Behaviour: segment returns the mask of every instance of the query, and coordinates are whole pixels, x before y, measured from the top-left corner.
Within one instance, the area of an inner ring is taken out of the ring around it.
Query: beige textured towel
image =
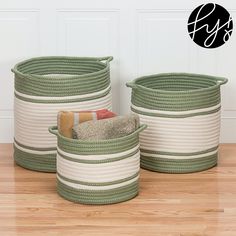
[[[73,126],[77,125],[83,122],[85,122],[91,120],[97,120],[109,118],[116,116],[116,114],[106,109],[101,109],[103,110],[91,111],[82,111],[78,112],[74,111],[62,111],[58,112],[57,120],[58,130],[60,134],[66,137],[71,138],[72,138],[72,130]]]
[[[129,134],[133,132],[138,128],[139,128],[140,124],[138,115],[134,114],[129,114],[131,115],[119,116],[112,118],[102,120],[92,121],[88,121],[77,125],[73,127],[73,138],[78,139],[91,141],[102,140],[112,139],[117,138],[128,135]]]

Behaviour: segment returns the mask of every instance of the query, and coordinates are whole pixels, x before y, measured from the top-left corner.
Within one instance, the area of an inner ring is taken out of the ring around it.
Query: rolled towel
[[[86,121],[93,120],[97,120],[110,118],[116,116],[116,114],[106,109],[101,109],[103,110],[91,111],[83,111],[79,112],[71,111],[62,111],[58,112],[57,121],[58,130],[60,134],[66,137],[71,138],[72,138],[72,130],[73,126],[77,125]]]
[[[88,121],[74,126],[73,129],[73,138],[83,140],[91,141],[104,140],[117,138],[125,136],[135,131],[140,126],[139,117],[138,115],[134,114],[129,114],[131,115],[119,116],[109,119],[94,121]]]

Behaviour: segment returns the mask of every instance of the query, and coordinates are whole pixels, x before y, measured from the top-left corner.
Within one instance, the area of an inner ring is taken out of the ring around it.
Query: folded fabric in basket
[[[131,115],[119,116],[108,119],[95,121],[88,121],[74,126],[73,129],[73,138],[77,139],[90,141],[103,140],[118,138],[124,136],[125,136],[133,132],[140,126],[139,117],[138,115],[134,114],[129,114]]]
[[[116,114],[106,109],[101,109],[103,110],[91,111],[83,111],[79,112],[67,111],[62,111],[58,112],[57,121],[58,130],[60,134],[66,137],[71,138],[72,138],[72,130],[73,126],[77,125],[83,122],[91,120],[98,120],[110,118],[116,116]]]

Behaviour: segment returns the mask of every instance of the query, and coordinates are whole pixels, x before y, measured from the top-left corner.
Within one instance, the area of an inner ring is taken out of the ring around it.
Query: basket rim
[[[126,141],[126,140],[135,136],[148,127],[147,126],[146,124],[141,124],[138,129],[137,129],[133,132],[132,133],[122,137],[111,139],[103,140],[91,141],[75,139],[66,137],[60,134],[57,129],[57,126],[52,126],[48,128],[49,132],[57,136],[57,137],[62,139],[68,142],[71,142],[75,144],[81,144],[92,145],[107,144],[114,143],[118,141]]]
[[[62,75],[63,79],[78,78],[84,77],[87,76],[99,75],[100,74],[107,70],[109,67],[109,62],[113,60],[113,58],[112,56],[102,57],[82,57],[64,56],[43,56],[39,57],[33,57],[29,59],[24,60],[16,64],[11,70],[14,73],[19,76],[24,77],[28,77],[43,78],[51,79],[55,79],[55,77],[53,76],[35,74],[27,73],[23,73],[19,70],[19,66],[23,65],[25,63],[36,61],[51,59],[66,60],[82,60],[93,61],[98,64],[104,66],[104,68],[100,70],[94,72],[81,74],[79,75]],[[105,64],[101,61],[105,61],[106,60]],[[60,79],[60,77],[56,78],[59,79]]]
[[[130,88],[135,89],[139,88],[148,92],[158,92],[172,94],[186,94],[190,93],[206,91],[212,89],[216,88],[228,82],[228,79],[224,77],[209,75],[194,73],[177,72],[174,72],[170,73],[163,73],[148,75],[139,77],[130,82],[128,82],[126,83],[127,87],[132,87]],[[200,77],[211,80],[213,82],[215,82],[215,85],[203,88],[186,90],[174,91],[170,90],[158,89],[149,88],[143,85],[138,84],[137,82],[146,78],[154,78],[156,77],[157,79],[163,77],[172,77],[174,76],[181,76],[186,78],[188,77],[192,79],[195,78]]]

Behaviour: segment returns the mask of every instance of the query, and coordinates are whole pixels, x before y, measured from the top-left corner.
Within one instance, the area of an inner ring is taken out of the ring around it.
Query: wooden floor
[[[29,171],[15,165],[13,160],[11,144],[0,144],[0,236],[17,235],[80,235],[102,235],[138,235],[147,236],[152,235],[159,236],[189,236],[212,235],[236,236],[236,144],[225,144],[220,146],[220,158],[218,167],[200,173],[171,175],[145,171],[141,170],[140,195],[134,199],[124,203],[105,206],[89,206],[72,203],[63,199],[57,195],[55,187],[55,175]]]

